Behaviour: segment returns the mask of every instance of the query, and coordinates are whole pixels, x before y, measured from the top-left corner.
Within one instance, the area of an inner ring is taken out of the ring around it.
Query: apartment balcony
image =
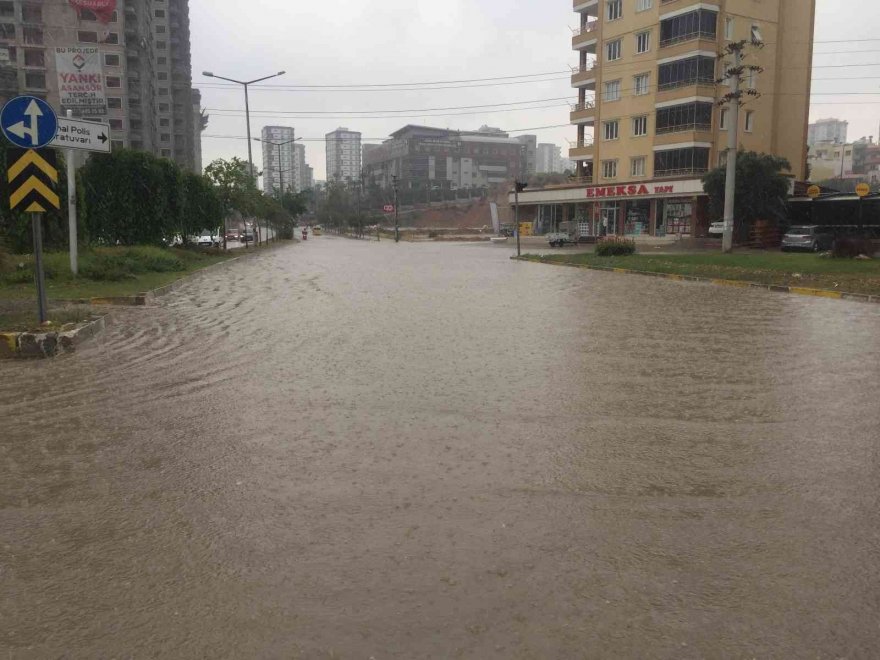
[[[573,11],[579,13],[585,13],[592,16],[598,16],[599,10],[599,0],[573,0]]]
[[[592,138],[586,138],[582,140],[570,142],[569,157],[572,160],[592,160],[595,154],[594,145]]]
[[[598,70],[598,60],[593,60],[582,66],[571,67],[572,72],[571,81],[572,87],[579,88],[595,89]]]
[[[601,29],[601,21],[596,20],[588,23],[580,28],[573,28],[572,49],[578,51],[584,51],[595,54],[597,52]]]
[[[585,102],[572,105],[572,109],[570,115],[570,120],[572,124],[592,124],[595,122],[596,114],[596,109],[594,101],[585,101]]]

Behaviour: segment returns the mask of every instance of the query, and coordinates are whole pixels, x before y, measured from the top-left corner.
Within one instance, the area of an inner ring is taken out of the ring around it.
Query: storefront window
[[[670,200],[666,202],[664,210],[664,223],[667,234],[688,234],[692,233],[693,203],[689,201]]]
[[[641,200],[627,202],[624,233],[628,235],[635,235],[648,234],[650,230],[650,208],[651,204],[649,200]]]

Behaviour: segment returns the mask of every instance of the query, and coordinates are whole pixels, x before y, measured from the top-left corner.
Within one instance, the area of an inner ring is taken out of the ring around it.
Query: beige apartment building
[[[708,3],[691,0],[573,0],[579,23],[571,42],[579,60],[571,76],[579,99],[569,115],[578,135],[568,154],[577,165],[577,176],[571,185],[530,191],[520,194],[520,205],[532,206],[539,231],[564,220],[573,221],[580,235],[625,234],[704,235],[711,220],[700,177],[726,160],[730,112],[718,103],[730,91],[729,82],[716,82],[726,76],[729,60],[719,55],[730,41],[762,41],[763,47],[747,46],[744,64],[761,66],[764,71],[745,74],[742,87],[759,91],[760,96],[744,96],[739,118],[739,148],[785,156],[792,165],[791,175],[800,181],[805,175],[815,0],[717,0]]]

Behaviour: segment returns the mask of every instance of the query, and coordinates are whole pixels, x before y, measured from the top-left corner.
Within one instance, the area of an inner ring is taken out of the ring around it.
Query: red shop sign
[[[653,194],[667,194],[674,193],[674,185],[667,185],[653,186],[652,190],[646,185],[642,184],[636,185],[627,185],[591,187],[586,189],[586,198],[607,198],[624,197],[643,196]]]

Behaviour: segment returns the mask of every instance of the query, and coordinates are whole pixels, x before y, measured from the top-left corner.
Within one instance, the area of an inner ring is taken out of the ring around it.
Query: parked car
[[[254,232],[251,230],[245,230],[242,234],[242,240],[246,243],[255,241]]]
[[[724,232],[724,222],[722,221],[711,223],[707,234],[711,237],[722,237]]]
[[[818,252],[831,249],[833,246],[835,238],[835,233],[831,228],[822,226],[812,225],[794,226],[789,229],[783,237],[781,247],[782,251],[800,250]]]
[[[241,241],[241,231],[238,229],[231,229],[226,232],[226,241]]]
[[[555,232],[547,235],[548,244],[552,247],[563,247],[567,244],[573,244],[577,242],[566,232]]]
[[[208,234],[204,234],[199,237],[197,245],[200,247],[219,247],[221,243],[219,236],[215,235]]]

